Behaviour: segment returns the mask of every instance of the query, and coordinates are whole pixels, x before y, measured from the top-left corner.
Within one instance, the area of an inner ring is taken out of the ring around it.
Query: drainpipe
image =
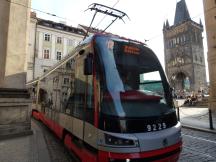
[[[36,51],[36,47],[37,33],[37,23],[38,23],[36,18],[35,32],[35,36],[34,49],[33,62],[33,81],[35,78],[35,61]]]

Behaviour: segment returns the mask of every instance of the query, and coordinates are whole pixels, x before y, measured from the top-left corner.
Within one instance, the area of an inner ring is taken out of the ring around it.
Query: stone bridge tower
[[[206,75],[204,54],[203,45],[203,40],[202,36],[203,28],[202,22],[198,23],[194,22],[190,17],[185,0],[182,0],[177,3],[174,21],[174,25],[170,26],[168,20],[164,24],[163,28],[164,40],[165,66],[167,76],[170,83],[172,87],[176,90],[181,90],[196,91],[201,90],[205,87],[206,83]]]

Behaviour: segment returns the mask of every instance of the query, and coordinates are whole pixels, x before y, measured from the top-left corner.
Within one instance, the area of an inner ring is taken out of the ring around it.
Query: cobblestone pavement
[[[18,137],[9,138],[4,140],[0,140],[0,162],[50,162],[49,154],[46,145],[45,141],[43,137],[43,133],[42,133],[40,128],[33,122],[32,123],[32,129],[34,133],[33,135],[30,135]]]
[[[28,136],[28,137],[25,138],[21,137],[15,139],[11,139],[2,141],[0,141],[0,161],[3,162],[38,162],[38,155],[37,151],[31,150],[34,148],[32,147],[28,147],[29,145],[31,146],[32,144],[31,140],[32,136]],[[32,152],[32,154],[29,153]],[[21,150],[23,151],[18,151]],[[25,139],[27,138],[27,140]]]
[[[75,162],[72,157],[69,153],[67,149],[65,148],[63,144],[48,128],[44,125],[38,121],[37,121],[33,119],[33,123],[39,126],[41,129],[43,133],[45,141],[46,141],[48,151],[49,151],[50,158],[52,162]]]
[[[180,157],[180,162],[216,162],[216,135],[212,133],[209,133],[182,128],[183,146],[183,150]]]

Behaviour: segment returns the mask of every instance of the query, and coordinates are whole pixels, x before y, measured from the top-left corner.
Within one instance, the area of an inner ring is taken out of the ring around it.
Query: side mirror
[[[84,75],[92,75],[93,71],[93,55],[92,54],[88,54],[88,55],[84,60]]]

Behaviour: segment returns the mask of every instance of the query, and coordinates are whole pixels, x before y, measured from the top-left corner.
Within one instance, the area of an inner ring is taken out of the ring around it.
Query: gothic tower
[[[174,21],[174,25],[170,26],[168,20],[164,24],[163,28],[164,42],[165,64],[165,68],[168,79],[172,87],[176,90],[198,91],[205,87],[206,83],[206,75],[204,54],[203,45],[203,40],[202,36],[203,28],[202,22],[198,23],[194,22],[190,17],[185,0],[182,0],[178,2],[177,1]]]

